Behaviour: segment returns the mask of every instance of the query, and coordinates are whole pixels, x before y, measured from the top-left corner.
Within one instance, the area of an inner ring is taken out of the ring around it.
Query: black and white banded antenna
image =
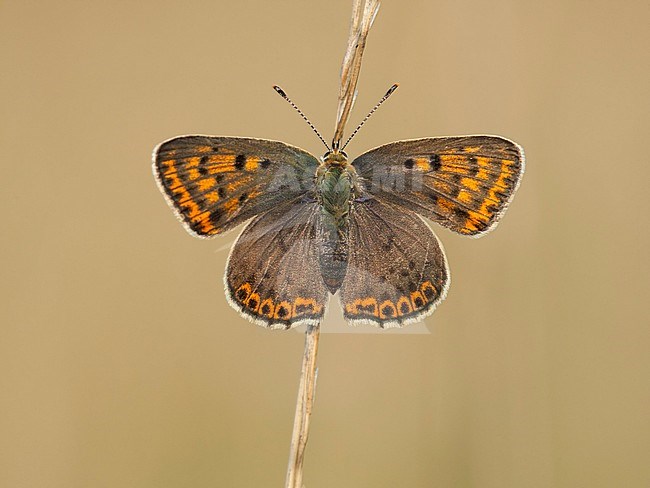
[[[329,151],[331,151],[331,149],[320,133],[316,128],[310,121],[306,116],[287,95],[282,88],[276,85],[273,85],[274,90],[292,106],[301,116],[315,133]]]
[[[375,106],[361,122],[348,138],[342,147],[341,150],[342,152],[345,148],[366,122],[374,113],[392,94],[398,88],[399,84],[395,83],[389,89],[386,93],[379,101]]]

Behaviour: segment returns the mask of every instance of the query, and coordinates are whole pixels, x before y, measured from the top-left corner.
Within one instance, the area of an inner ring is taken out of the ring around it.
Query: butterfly
[[[478,237],[493,229],[513,196],[524,167],[523,151],[517,144],[499,136],[438,137],[395,142],[372,149],[349,162],[344,151],[329,151],[320,160],[306,151],[281,142],[260,139],[193,135],[172,138],[155,149],[153,169],[161,191],[188,231],[198,237],[213,237],[249,220],[233,246],[226,266],[225,287],[229,303],[246,317],[266,327],[286,329],[303,323],[318,324],[324,315],[328,294],[339,292],[345,318],[353,325],[365,323],[392,328],[423,319],[445,297],[449,284],[449,271],[443,248],[421,216],[463,235]]]
[[[398,327],[424,319],[445,298],[451,278],[443,247],[423,217],[465,236],[478,237],[493,229],[510,203],[524,170],[524,154],[520,145],[499,136],[480,135],[403,140],[380,146],[350,160],[343,149],[369,117],[398,87],[394,84],[341,147],[342,132],[356,96],[356,85],[365,39],[379,4],[372,2],[364,8],[358,7],[360,21],[354,23],[343,64],[336,129],[331,148],[280,87],[274,87],[307,121],[328,149],[321,158],[282,142],[253,138],[195,135],[175,137],[156,146],[153,156],[153,171],[160,190],[189,233],[204,238],[215,236],[246,222],[229,255],[224,279],[227,301],[245,317],[258,324],[275,329],[287,329],[301,324],[318,325],[322,320],[330,294],[338,293],[345,319],[352,325],[370,324],[383,328]]]

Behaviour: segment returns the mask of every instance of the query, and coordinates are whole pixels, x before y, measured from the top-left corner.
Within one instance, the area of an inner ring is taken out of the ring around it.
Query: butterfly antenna
[[[392,85],[386,93],[379,101],[375,106],[368,114],[351,134],[341,149],[344,150],[345,148],[366,122],[373,114],[392,94],[397,89],[399,85],[397,83]]]
[[[306,116],[295,104],[286,94],[280,86],[274,85],[273,87],[275,91],[291,105],[301,116],[307,123],[316,134],[330,152],[331,149],[315,126],[314,126]]]

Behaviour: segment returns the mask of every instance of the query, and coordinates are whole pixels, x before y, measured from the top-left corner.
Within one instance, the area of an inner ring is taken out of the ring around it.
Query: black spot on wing
[[[430,163],[432,172],[433,171],[437,171],[440,169],[441,165],[441,159],[439,155],[437,154],[431,154],[429,158]]]
[[[235,169],[240,170],[244,168],[245,163],[246,159],[245,155],[241,154],[236,156],[235,163]]]
[[[386,317],[393,317],[394,315],[394,310],[392,306],[386,305],[382,308],[381,313]]]
[[[429,286],[424,288],[423,292],[425,296],[428,300],[430,300],[435,297],[436,293],[433,287],[431,286]]]
[[[280,306],[278,309],[277,314],[278,312],[278,317],[282,319],[287,317],[289,314],[289,310],[284,306]]]

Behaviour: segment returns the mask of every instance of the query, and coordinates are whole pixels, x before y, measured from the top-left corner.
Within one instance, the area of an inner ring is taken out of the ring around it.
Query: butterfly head
[[[328,166],[343,166],[347,164],[348,158],[347,154],[344,151],[338,150],[339,151],[329,150],[321,157],[323,163]]]

